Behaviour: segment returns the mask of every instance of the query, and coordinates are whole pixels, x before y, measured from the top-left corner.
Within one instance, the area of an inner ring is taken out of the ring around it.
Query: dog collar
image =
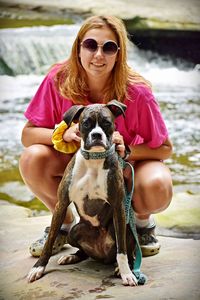
[[[82,155],[86,160],[93,159],[104,159],[110,155],[115,153],[115,145],[113,144],[110,149],[107,150],[103,152],[91,152],[81,149],[80,150]]]

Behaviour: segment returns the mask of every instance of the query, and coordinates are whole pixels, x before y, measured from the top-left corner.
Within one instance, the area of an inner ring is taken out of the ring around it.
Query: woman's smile
[[[104,67],[106,65],[103,63],[99,63],[91,62],[91,65],[95,67],[100,68]]]

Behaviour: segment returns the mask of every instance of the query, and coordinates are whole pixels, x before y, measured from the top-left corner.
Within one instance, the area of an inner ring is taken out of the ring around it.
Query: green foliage
[[[4,18],[0,18],[0,29],[7,28],[14,28],[23,27],[42,26],[50,26],[59,24],[64,25],[70,24],[74,24],[73,20],[68,18],[64,19],[51,19],[47,20],[43,19],[18,19]]]
[[[1,184],[11,181],[18,181],[22,182],[23,181],[20,174],[18,167],[15,168],[2,170],[0,172],[0,184]]]
[[[0,199],[3,200],[8,201],[10,203],[21,206],[31,209],[31,210],[42,211],[42,210],[49,211],[41,201],[36,198],[35,198],[30,201],[25,201],[17,200],[5,193],[0,193]]]

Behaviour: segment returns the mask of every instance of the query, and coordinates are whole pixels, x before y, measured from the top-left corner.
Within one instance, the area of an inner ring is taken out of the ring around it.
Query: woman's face
[[[117,52],[113,55],[108,55],[104,52],[102,47],[97,47],[97,50],[92,52],[90,51],[82,45],[81,44],[79,56],[82,66],[86,72],[88,76],[88,78],[104,78],[108,78],[114,66],[117,59]],[[89,30],[84,36],[81,42],[82,42],[88,39],[92,39],[96,41],[98,45],[102,45],[106,42],[109,41],[113,41],[117,43],[117,41],[115,35],[112,31],[112,30],[105,26],[101,28],[97,28]]]

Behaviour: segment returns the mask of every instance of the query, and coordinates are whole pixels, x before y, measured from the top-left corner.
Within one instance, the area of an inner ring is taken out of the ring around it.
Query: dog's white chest
[[[72,180],[70,185],[69,192],[70,201],[73,201],[76,205],[78,207],[79,213],[84,219],[89,221],[94,226],[99,226],[99,221],[97,215],[91,216],[85,213],[85,209],[84,204],[86,197],[88,201],[95,201],[96,199],[104,201],[107,201],[107,180],[108,170],[103,169],[104,160],[90,160],[86,161],[82,157],[79,151],[76,156],[76,159],[72,174]]]

